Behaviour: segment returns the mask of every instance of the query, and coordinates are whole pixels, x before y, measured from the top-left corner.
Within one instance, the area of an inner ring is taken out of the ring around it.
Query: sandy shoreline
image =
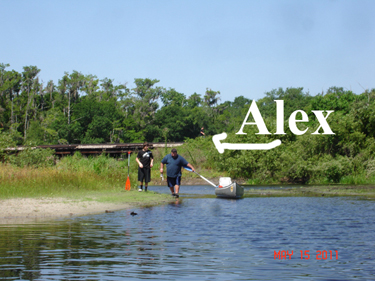
[[[0,199],[0,225],[13,224],[35,223],[65,218],[103,213],[134,208],[146,205],[153,205],[163,203],[168,203],[170,200],[165,197],[161,198],[151,194],[150,201],[144,201],[134,198],[127,202],[124,196],[124,202],[117,203],[109,202],[98,202],[96,196],[91,196],[90,200],[85,199],[53,198],[28,198]],[[249,188],[246,193],[246,197],[305,196],[361,196],[371,199],[375,199],[375,187],[371,185],[365,186],[305,186],[297,188],[292,188],[288,187],[276,189],[254,189]],[[121,192],[112,196],[122,197],[126,194]],[[193,179],[188,185],[193,185],[196,183]]]
[[[134,205],[127,203],[105,203],[93,201],[87,201],[62,198],[19,198],[17,199],[10,199],[0,200],[0,224],[15,224],[40,222],[62,218],[66,218],[70,217],[104,213],[131,208]]]
[[[80,199],[58,198],[52,197],[54,198],[26,198],[0,199],[0,225],[13,224],[18,224],[35,223],[48,221],[52,221],[58,219],[102,213],[134,208],[144,205],[153,205],[169,201],[164,199],[156,198],[146,202],[137,202],[137,200],[132,200],[129,204],[129,202],[116,203],[108,202],[105,203],[96,201],[93,197],[91,200]],[[191,178],[185,180],[184,185],[206,184],[203,180],[199,178]],[[123,196],[123,194],[119,194],[119,196]]]

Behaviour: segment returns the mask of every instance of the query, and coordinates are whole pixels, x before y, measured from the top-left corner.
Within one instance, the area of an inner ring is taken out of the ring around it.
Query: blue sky
[[[50,79],[57,83],[66,72],[78,71],[82,73],[95,75],[100,79],[109,78],[115,80],[115,84],[126,83],[132,89],[134,78],[149,78],[161,80],[157,85],[174,89],[189,96],[195,92],[203,96],[206,88],[221,92],[221,103],[241,95],[256,100],[263,97],[264,93],[280,87],[302,87],[312,95],[325,91],[332,86],[343,87],[359,95],[366,89],[375,88],[375,1],[356,0],[352,1],[315,0],[277,1],[265,0],[261,1],[217,0],[213,1],[177,0],[173,1],[111,0],[100,1],[78,0],[36,0],[30,1],[12,0],[0,0],[0,23],[2,27],[0,38],[0,63],[10,63],[8,70],[22,71],[24,66],[35,65],[42,71],[39,76],[46,84]]]

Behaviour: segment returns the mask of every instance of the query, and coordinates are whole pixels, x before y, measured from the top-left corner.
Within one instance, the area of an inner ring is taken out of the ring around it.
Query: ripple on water
[[[308,197],[272,198],[247,198],[240,200],[224,200],[200,197],[193,199],[181,199],[178,204],[173,204],[137,209],[138,216],[130,216],[127,210],[106,214],[67,219],[47,224],[7,227],[2,227],[0,231],[0,277],[5,280],[121,280],[125,277],[130,280],[148,279],[179,280],[245,280],[306,279],[344,280],[353,279],[374,279],[375,241],[374,237],[375,227],[373,220],[375,213],[374,202],[339,197],[321,198]],[[338,258],[318,260],[315,251],[331,251],[338,251]],[[291,259],[275,259],[274,253],[283,250],[293,252]],[[309,251],[310,260],[301,259],[301,251]]]

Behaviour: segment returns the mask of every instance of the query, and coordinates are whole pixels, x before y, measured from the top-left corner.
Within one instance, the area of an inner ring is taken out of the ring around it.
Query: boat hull
[[[215,189],[215,194],[217,197],[226,198],[234,198],[239,199],[237,198],[242,198],[244,193],[244,188],[235,182],[234,182],[230,184],[230,185],[222,187],[223,188],[217,187]]]

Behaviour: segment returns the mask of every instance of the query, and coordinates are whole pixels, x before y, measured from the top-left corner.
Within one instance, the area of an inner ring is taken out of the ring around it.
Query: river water
[[[59,220],[47,223],[0,226],[0,280],[125,280],[155,279],[166,280],[375,280],[375,201],[344,197],[298,197],[248,198],[233,200],[215,198],[213,188],[206,186],[182,187],[182,196],[172,204]],[[168,192],[167,187],[149,187],[153,191]],[[137,212],[135,216],[130,215],[131,211]]]

